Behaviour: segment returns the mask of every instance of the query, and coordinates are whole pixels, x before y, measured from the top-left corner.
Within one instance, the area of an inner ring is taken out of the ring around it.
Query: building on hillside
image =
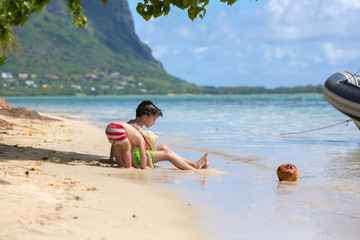
[[[94,74],[91,74],[89,73],[84,76],[88,79],[93,79],[94,80],[98,78],[98,75]]]
[[[45,77],[51,79],[55,80],[59,79],[59,76],[51,74],[45,74]]]
[[[10,72],[6,73],[8,72],[3,72],[1,75],[2,78],[5,79],[12,79],[13,77],[12,73]]]
[[[18,73],[18,78],[23,79],[27,79],[29,75],[26,73]]]
[[[30,86],[36,88],[39,86],[33,81],[31,80],[26,80],[25,82],[26,86]]]

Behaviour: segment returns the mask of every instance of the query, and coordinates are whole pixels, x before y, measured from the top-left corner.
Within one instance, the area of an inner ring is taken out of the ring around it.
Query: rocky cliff
[[[0,69],[4,71],[37,73],[36,74],[48,73],[61,75],[65,77],[76,74],[106,71],[116,71],[128,76],[155,76],[166,75],[160,62],[152,56],[150,48],[139,40],[134,30],[134,23],[126,0],[110,0],[107,5],[103,7],[101,2],[94,0],[83,1],[84,13],[88,19],[88,26],[82,29],[75,28],[65,1],[61,0],[51,0],[50,4],[42,11],[33,15],[25,25],[14,29],[21,47],[20,55],[11,55],[5,65]]]

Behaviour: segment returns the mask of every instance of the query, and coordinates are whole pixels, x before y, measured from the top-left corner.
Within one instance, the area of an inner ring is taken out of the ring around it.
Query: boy
[[[163,116],[162,110],[158,108],[150,101],[142,101],[136,110],[136,118],[127,122],[132,126],[140,132],[144,137],[146,141],[147,150],[152,150],[148,151],[153,158],[154,163],[162,161],[168,161],[178,168],[184,170],[194,170],[202,168],[205,169],[209,167],[208,152],[196,162],[192,162],[180,156],[171,150],[164,144],[155,147],[157,136],[150,131],[143,131],[141,127],[145,126],[149,128],[155,124],[156,120],[159,116]]]
[[[162,110],[158,109],[151,101],[143,101],[137,108],[136,112],[136,116],[142,116],[138,118],[141,119],[142,125],[144,125],[148,128],[155,124],[156,119],[160,116],[162,116]],[[156,135],[149,131],[143,131],[142,128],[132,122],[132,120],[127,123],[139,131],[137,131],[143,138],[147,147],[147,150],[152,150],[146,152],[150,157],[152,162],[151,167],[154,168],[154,164],[153,151],[156,150],[155,144],[157,137]],[[132,164],[134,168],[141,164],[140,157],[140,151],[138,150],[134,152]],[[118,154],[118,158],[115,154],[115,158],[119,165],[119,166],[123,166],[124,160],[121,160],[122,154]],[[115,153],[113,145],[110,152],[110,161],[112,161]]]
[[[136,150],[136,146],[139,150],[139,163],[142,169],[154,168],[150,160],[150,155],[145,149],[145,141],[143,136],[135,128],[128,124],[123,122],[116,122],[108,125],[105,131],[109,141],[112,145],[112,152],[116,160],[120,167],[122,167],[125,165],[126,168],[132,168],[134,160],[132,153]]]

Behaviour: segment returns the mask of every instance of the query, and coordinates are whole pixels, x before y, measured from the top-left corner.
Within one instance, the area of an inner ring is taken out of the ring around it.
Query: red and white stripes
[[[107,136],[110,143],[113,143],[118,144],[123,142],[128,141],[128,137],[127,137],[125,129],[122,125],[114,123],[112,123],[108,125],[105,132]]]

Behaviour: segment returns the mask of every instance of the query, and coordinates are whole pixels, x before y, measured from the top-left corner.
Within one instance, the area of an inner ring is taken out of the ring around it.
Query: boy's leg
[[[167,161],[171,162],[174,166],[182,170],[197,170],[191,166],[184,161],[180,158],[168,151],[162,150],[163,151],[159,151],[155,150],[157,151],[153,151],[154,162]]]
[[[111,151],[114,158],[115,156],[115,159],[117,163],[120,168],[125,168],[125,166],[124,162],[122,158],[121,152],[121,148],[119,147],[115,148],[117,147],[113,146],[117,144],[112,144]]]
[[[196,162],[193,162],[186,159],[174,152],[164,144],[156,146],[156,150],[162,151],[166,152],[169,156],[170,157],[175,158],[181,160],[192,167],[193,168],[197,169],[204,168],[204,169],[208,167],[209,165],[209,161],[207,157],[208,154],[207,153]],[[165,159],[159,160],[159,158],[155,159],[155,155],[154,158],[154,163],[161,161],[169,160],[170,161],[169,159]],[[162,155],[161,158],[163,158]]]
[[[156,146],[156,150],[169,152],[170,153],[174,155],[178,158],[182,160],[188,164],[193,167],[195,167],[195,162],[190,161],[182,157],[171,150],[167,145],[163,144]],[[155,162],[155,159],[154,160]]]
[[[132,166],[131,147],[130,142],[128,141],[126,141],[118,144],[113,144],[114,151],[114,155],[116,160],[120,167],[124,167],[124,164],[126,168],[131,168]]]

